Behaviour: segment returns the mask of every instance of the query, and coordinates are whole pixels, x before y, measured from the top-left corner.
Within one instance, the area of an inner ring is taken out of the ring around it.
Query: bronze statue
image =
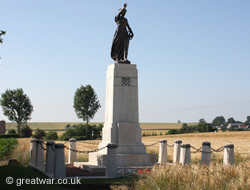
[[[130,61],[127,60],[128,50],[129,44],[129,40],[131,40],[132,39],[134,35],[131,28],[130,27],[127,20],[124,16],[125,16],[127,9],[126,11],[127,4],[125,3],[123,8],[119,9],[119,13],[118,14],[115,18],[115,21],[117,24],[118,25],[114,35],[111,51],[111,55],[112,59],[116,61],[118,63],[125,63],[130,64]]]

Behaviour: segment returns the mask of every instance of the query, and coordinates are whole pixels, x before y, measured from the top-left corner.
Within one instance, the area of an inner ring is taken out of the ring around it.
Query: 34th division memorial
[[[127,58],[128,54],[129,40],[131,40],[134,35],[130,27],[126,18],[124,17],[126,13],[126,3],[115,18],[115,22],[117,23],[117,28],[114,35],[111,51],[111,56],[114,60],[116,62],[108,66],[106,81],[106,97],[105,118],[105,122],[102,135],[102,141],[97,148],[101,148],[110,144],[117,145],[116,154],[117,152],[117,163],[118,167],[129,166],[153,166],[156,161],[156,155],[152,154],[147,154],[145,145],[141,141],[141,130],[139,122],[138,99],[138,72],[135,64],[130,64]],[[89,154],[89,163],[76,163],[77,166],[84,165],[82,168],[94,166],[106,166],[107,158],[107,149],[103,149],[99,151]]]

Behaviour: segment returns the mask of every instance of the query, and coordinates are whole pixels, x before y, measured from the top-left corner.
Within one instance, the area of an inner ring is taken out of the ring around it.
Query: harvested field
[[[220,132],[214,133],[216,132],[206,133],[195,133],[187,134],[173,135],[157,136],[143,137],[142,140],[144,144],[148,145],[163,139],[167,140],[168,144],[170,145],[174,144],[174,141],[179,139],[180,141],[181,139],[183,143],[190,144],[194,147],[199,148],[202,146],[202,142],[207,141],[211,142],[211,147],[215,149],[217,149],[226,144],[234,144],[235,148],[235,153],[241,155],[239,156],[247,157],[245,156],[250,157],[250,131],[246,132],[241,131],[237,132]],[[151,152],[156,152],[159,148],[159,144],[156,145],[152,147],[148,147],[147,150]],[[200,159],[200,153],[196,153],[191,155],[192,159]],[[168,154],[171,155],[173,154],[173,148],[168,148]],[[219,153],[216,153],[215,156],[219,157],[222,159],[223,152]]]

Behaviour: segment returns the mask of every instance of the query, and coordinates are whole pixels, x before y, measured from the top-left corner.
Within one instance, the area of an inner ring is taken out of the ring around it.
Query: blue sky
[[[212,0],[208,1],[194,0],[138,1],[127,0],[128,5],[126,17],[135,35],[130,43],[128,59],[137,66],[139,74],[139,114],[140,122],[197,122],[203,117],[209,123],[217,116],[232,117],[236,120],[245,121],[250,112],[250,21],[250,0]],[[73,108],[73,97],[76,90],[81,85],[90,84],[95,90],[102,106],[92,121],[104,121],[106,73],[107,67],[114,62],[110,57],[111,44],[116,27],[114,18],[118,11],[123,5],[125,1],[115,0],[106,1],[88,0],[52,0],[35,1],[31,0],[14,0],[10,1],[1,1],[0,22],[0,30],[5,30],[4,43],[0,45],[0,94],[7,89],[23,88],[24,92],[29,96],[34,107],[31,122],[76,122],[81,120],[77,118]],[[0,119],[7,119],[0,109]]]

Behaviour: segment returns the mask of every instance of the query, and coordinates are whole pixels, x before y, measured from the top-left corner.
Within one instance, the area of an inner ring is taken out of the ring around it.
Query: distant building
[[[222,124],[217,128],[220,130],[226,130],[227,128],[228,127],[223,124]]]
[[[0,121],[0,134],[5,134],[6,130],[6,128],[5,121],[1,120],[3,121]]]
[[[250,128],[249,125],[240,125],[239,128],[245,129],[249,129]]]
[[[230,123],[229,125],[228,123],[227,129],[236,128],[247,128],[247,126],[241,123]]]

